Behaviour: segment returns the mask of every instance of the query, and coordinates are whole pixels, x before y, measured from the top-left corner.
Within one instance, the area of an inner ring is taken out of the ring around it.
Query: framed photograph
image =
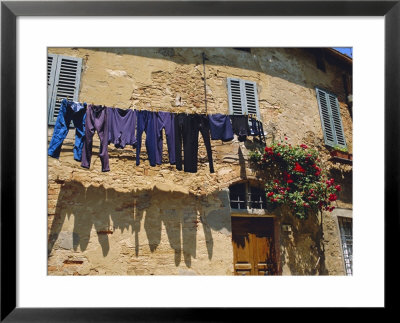
[[[388,239],[390,228],[398,228],[395,215],[398,211],[398,148],[399,26],[400,4],[396,1],[136,1],[42,2],[4,1],[1,6],[2,41],[1,52],[1,157],[1,320],[6,322],[33,321],[188,321],[225,320],[239,311],[311,307],[390,307],[386,283],[388,254],[394,253]]]

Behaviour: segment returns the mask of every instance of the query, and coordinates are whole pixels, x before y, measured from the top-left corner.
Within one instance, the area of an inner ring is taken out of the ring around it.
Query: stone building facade
[[[333,212],[302,220],[297,219],[285,207],[271,211],[248,206],[240,209],[232,207],[232,187],[238,187],[251,194],[253,188],[262,188],[264,184],[248,161],[248,152],[259,144],[256,138],[249,137],[243,143],[235,137],[232,141],[211,140],[215,173],[210,173],[207,156],[202,137],[199,138],[198,173],[186,173],[169,164],[165,146],[162,166],[151,167],[147,159],[146,148],[142,149],[140,166],[135,163],[136,151],[131,146],[120,150],[109,144],[110,172],[102,172],[98,155],[99,141],[95,133],[91,168],[85,170],[73,157],[74,128],[71,128],[63,144],[59,160],[48,156],[48,275],[229,275],[250,273],[235,260],[235,230],[244,230],[247,222],[256,227],[266,227],[272,240],[275,263],[269,270],[260,270],[258,274],[297,275],[344,275],[351,272],[352,163],[348,160],[333,159],[325,143],[316,89],[321,88],[335,95],[338,100],[342,125],[348,151],[352,153],[351,59],[331,49],[263,48],[48,48],[48,55],[54,58],[77,58],[80,80],[74,95],[77,101],[127,109],[196,113],[218,113],[229,114],[228,78],[256,82],[258,108],[268,143],[286,137],[292,145],[304,143],[319,150],[322,165],[343,188]],[[51,123],[48,128],[48,141],[52,138],[53,128]],[[58,77],[49,67],[49,77]]]

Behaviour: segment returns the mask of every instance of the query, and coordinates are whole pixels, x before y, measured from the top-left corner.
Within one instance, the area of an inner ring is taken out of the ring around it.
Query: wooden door
[[[232,217],[232,237],[234,257],[234,267],[235,275],[276,275],[276,264],[274,237],[274,218]]]

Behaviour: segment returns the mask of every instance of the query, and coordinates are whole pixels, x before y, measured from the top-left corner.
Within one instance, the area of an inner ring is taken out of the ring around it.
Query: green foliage
[[[344,152],[348,152],[348,151],[347,147],[343,147],[338,145],[335,145],[333,148],[334,150]]]
[[[272,174],[272,179],[268,180],[265,186],[267,202],[276,205],[284,204],[289,206],[297,217],[301,219],[307,218],[309,212],[316,212],[319,210],[326,210],[331,212],[335,207],[330,204],[337,199],[337,194],[341,189],[340,185],[334,185],[334,179],[327,179],[320,166],[317,151],[302,144],[298,146],[293,146],[287,143],[285,137],[285,142],[281,141],[265,147],[264,151],[252,151],[250,154],[251,161],[259,165],[261,168],[268,169],[268,174]]]

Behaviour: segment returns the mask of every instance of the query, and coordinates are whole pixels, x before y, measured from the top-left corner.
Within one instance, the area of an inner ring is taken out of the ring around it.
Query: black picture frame
[[[399,132],[400,46],[400,1],[395,1],[77,1],[1,1],[1,8],[1,286],[1,322],[125,322],[132,321],[137,322],[148,321],[161,322],[172,321],[176,322],[197,321],[234,321],[250,310],[226,308],[205,309],[201,308],[61,308],[16,308],[17,293],[16,286],[16,192],[17,188],[16,177],[17,158],[16,153],[16,54],[16,20],[18,16],[384,16],[385,22],[385,152],[385,185],[385,309],[391,309],[393,305],[389,300],[389,288],[398,286],[398,274],[390,275],[389,271],[394,265],[389,265],[390,255],[397,255],[395,247],[396,243],[389,243],[389,238],[399,232]],[[263,309],[251,309],[253,319],[259,315],[265,319]],[[373,265],[373,255],[371,255],[371,265]]]

